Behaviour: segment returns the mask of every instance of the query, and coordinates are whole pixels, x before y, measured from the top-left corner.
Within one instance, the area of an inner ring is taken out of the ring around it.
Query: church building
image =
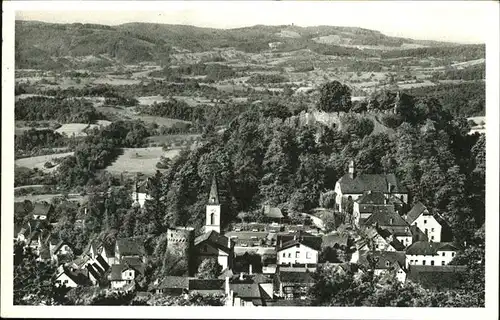
[[[217,183],[215,176],[213,176],[208,202],[206,206],[206,217],[204,229],[204,233],[196,238],[194,242],[194,248],[200,264],[202,260],[209,258],[216,258],[223,270],[232,268],[232,264],[234,255],[234,242],[229,238],[221,234],[220,222],[221,216],[221,205],[219,199],[219,195]]]

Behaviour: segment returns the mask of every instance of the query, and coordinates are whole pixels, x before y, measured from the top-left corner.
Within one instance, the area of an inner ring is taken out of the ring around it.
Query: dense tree
[[[205,279],[217,279],[220,274],[222,270],[222,266],[218,263],[216,258],[207,258],[209,259],[204,259],[200,264],[198,268],[198,272],[197,274],[198,278]]]
[[[351,107],[351,89],[346,85],[344,85],[337,81],[333,81],[324,84],[320,89],[320,97],[318,103],[318,109],[324,111],[328,112],[332,112],[349,111]]]

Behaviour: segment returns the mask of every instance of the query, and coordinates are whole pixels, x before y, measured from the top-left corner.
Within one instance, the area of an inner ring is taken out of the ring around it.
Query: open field
[[[37,168],[42,171],[46,172],[50,172],[56,170],[57,166],[50,168],[45,168],[44,165],[47,162],[51,162],[55,159],[62,158],[73,155],[73,152],[69,152],[65,153],[60,153],[48,155],[32,157],[19,159],[15,160],[15,166],[26,167],[32,169]]]
[[[38,202],[45,201],[50,203],[53,198],[59,197],[63,197],[63,194],[42,194],[38,195],[34,195],[16,196],[15,195],[14,200],[16,202],[21,202],[27,200],[31,201],[32,202]],[[68,200],[81,203],[85,202],[87,198],[87,196],[82,196],[79,194],[69,194],[68,196]]]
[[[175,149],[166,151],[162,151],[162,147],[150,147],[148,148],[127,148],[123,149],[123,154],[121,155],[109,166],[105,170],[114,174],[121,174],[122,172],[135,173],[153,174],[157,171],[156,165],[162,156],[172,158],[178,155],[181,149]]]

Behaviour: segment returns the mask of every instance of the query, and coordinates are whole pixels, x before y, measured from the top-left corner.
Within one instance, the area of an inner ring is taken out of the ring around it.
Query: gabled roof
[[[368,190],[360,197],[354,202],[356,202],[360,204],[370,204],[381,205],[385,204],[385,196],[383,192],[375,191]]]
[[[407,193],[408,191],[404,186],[400,185],[395,175],[393,174],[361,174],[355,175],[353,180],[349,174],[346,174],[337,181],[340,185],[341,190],[343,194],[362,194],[366,191],[389,193],[388,187],[389,183],[393,188],[392,193]]]
[[[53,208],[54,207],[50,204],[46,202],[37,202],[35,203],[34,203],[32,212],[30,212],[34,215],[40,215],[47,216]]]
[[[128,238],[126,239],[117,239],[116,242],[116,246],[121,256],[141,256],[145,255],[145,250],[144,245],[141,239],[133,238]]]
[[[321,246],[322,238],[320,237],[301,230],[290,233],[277,233],[277,251],[287,243],[293,240],[303,239],[303,243],[308,246],[316,250],[320,250]]]
[[[370,267],[369,256],[376,261],[375,265],[375,269],[388,269],[395,266],[394,265],[396,262],[400,268],[405,268],[406,257],[405,252],[383,251],[364,251],[360,253],[358,264],[362,265],[366,267]]]
[[[418,241],[409,246],[406,251],[407,255],[436,255],[438,251],[456,251],[459,249],[451,243],[447,242],[436,242]]]
[[[321,238],[319,237],[297,237],[296,239],[292,239],[283,243],[278,245],[277,250],[278,252],[285,249],[301,244],[310,248],[314,250],[319,251],[321,248]]]
[[[300,272],[286,271],[282,271],[280,272],[279,273],[279,278],[281,283],[284,284],[313,284],[315,281],[311,273],[309,272]]]
[[[105,271],[109,270],[110,266],[109,265],[104,259],[101,255],[97,255],[96,258],[96,260],[99,264],[104,270]]]
[[[122,264],[131,268],[132,268],[141,274],[144,274],[145,268],[145,266],[140,257],[125,257],[123,258],[122,259]]]
[[[225,236],[220,234],[217,232],[213,230],[209,231],[211,232],[206,233],[195,238],[194,245],[197,246],[201,244],[202,243],[206,242],[217,247],[218,248],[226,252],[229,252],[231,248],[228,247],[228,243],[229,239]]]
[[[406,217],[406,221],[409,223],[407,224],[412,224],[420,215],[424,213],[427,209],[421,202],[417,202],[407,214]]]
[[[136,268],[132,266],[128,266],[124,264],[115,264],[111,266],[111,276],[110,280],[118,280],[116,281],[122,280],[122,272],[128,269],[133,269],[139,273],[140,273]]]
[[[405,247],[389,230],[382,228],[377,228],[377,230],[378,234],[382,236],[396,251],[402,251],[406,248]],[[392,235],[392,240],[390,240],[390,239]]]
[[[95,269],[93,265],[89,264],[87,264],[86,267],[90,274],[96,279],[100,279],[101,275],[99,271]]]
[[[73,281],[78,285],[83,285],[87,284],[89,279],[85,276],[83,272],[77,272],[68,270],[66,267],[62,266],[62,270],[61,271],[56,277],[56,279],[60,277],[63,273],[65,274]]]
[[[373,225],[377,224],[380,226],[408,226],[407,222],[398,214],[394,211],[394,207],[385,206],[381,207],[375,207],[376,209],[370,216],[370,217],[365,220],[363,224],[366,225]]]
[[[259,284],[255,283],[233,283],[229,285],[231,290],[233,290],[235,294],[235,296],[245,299],[260,299],[261,297],[260,287]]]
[[[272,207],[269,205],[265,205],[263,209],[264,215],[270,218],[282,218],[284,217],[279,207]]]

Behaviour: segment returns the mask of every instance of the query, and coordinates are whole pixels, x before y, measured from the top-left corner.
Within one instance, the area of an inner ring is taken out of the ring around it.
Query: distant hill
[[[468,46],[443,42],[417,40],[387,36],[377,31],[351,27],[320,26],[316,27],[282,26],[267,26],[261,25],[232,29],[218,29],[181,25],[142,23],[130,23],[114,26],[75,23],[71,24],[56,24],[33,21],[16,21],[16,67],[23,68],[55,69],[62,68],[103,66],[118,62],[123,63],[132,63],[153,61],[157,63],[168,62],[171,53],[180,52],[200,52],[212,50],[216,48],[233,48],[237,50],[251,53],[272,50],[279,52],[307,49],[326,55],[353,56],[361,57],[372,56],[393,57],[426,54],[428,49],[461,47],[460,54],[469,53]],[[470,60],[484,58],[484,45],[474,46],[473,52],[466,55]],[[438,54],[454,53],[452,49],[430,50]],[[88,57],[85,59],[74,59],[77,57]]]

